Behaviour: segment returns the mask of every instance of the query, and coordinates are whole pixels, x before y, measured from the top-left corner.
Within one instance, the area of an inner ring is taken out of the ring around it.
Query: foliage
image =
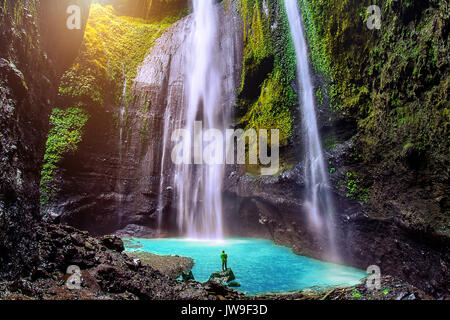
[[[450,84],[449,75],[448,31],[449,13],[446,2],[437,0],[421,1],[407,1],[399,0],[385,1],[380,4],[382,16],[381,30],[369,30],[366,25],[368,16],[366,8],[374,2],[370,0],[299,0],[305,23],[307,36],[311,49],[311,59],[316,70],[330,79],[330,94],[332,108],[344,116],[354,117],[359,123],[359,133],[363,159],[380,163],[400,156],[405,143],[411,143],[415,153],[430,164],[436,164],[444,168],[450,145],[448,140],[449,110],[450,105],[448,97]]]
[[[258,0],[239,0],[239,6],[244,28],[244,48],[243,71],[241,85],[239,92],[239,101],[238,106],[245,115],[241,119],[241,123],[245,125],[247,129],[280,129],[281,145],[287,145],[288,139],[292,134],[293,115],[292,110],[296,104],[296,97],[290,84],[295,78],[296,66],[295,51],[291,38],[287,18],[282,3]],[[256,94],[250,93],[256,89]]]
[[[346,197],[350,198],[364,202],[367,202],[369,193],[367,188],[362,187],[361,184],[361,180],[359,179],[357,174],[353,172],[347,172],[346,174],[345,181],[347,192]]]
[[[70,98],[74,106],[85,105],[92,105],[103,106],[105,102],[111,100],[116,105],[120,104],[125,91],[125,103],[131,99],[131,82],[137,75],[138,67],[149,53],[155,41],[162,33],[186,12],[181,12],[179,16],[167,17],[159,21],[149,21],[137,18],[116,15],[112,6],[105,7],[96,3],[91,6],[91,10],[81,51],[72,68],[63,76],[60,88],[60,93],[63,97]]]
[[[55,108],[50,117],[50,129],[47,140],[43,166],[41,173],[41,205],[44,206],[48,204],[51,197],[55,195],[56,191],[54,181],[57,171],[57,165],[63,158],[65,154],[76,152],[78,145],[82,140],[83,129],[89,117],[82,109],[76,108],[70,108],[63,110]]]
[[[247,113],[240,121],[247,124],[246,129],[268,129],[280,129],[280,142],[286,144],[287,139],[292,131],[292,124],[291,115],[289,110],[284,103],[284,98],[292,92],[285,92],[289,91],[282,83],[280,71],[276,71],[274,75],[271,74],[264,82],[261,89],[261,94],[258,99],[253,105]]]

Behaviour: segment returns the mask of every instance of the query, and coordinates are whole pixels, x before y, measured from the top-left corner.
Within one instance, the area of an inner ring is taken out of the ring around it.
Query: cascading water
[[[309,67],[307,45],[305,38],[300,12],[297,0],[286,0],[284,1],[296,53],[297,61],[298,84],[301,91],[299,98],[300,102],[303,126],[305,134],[305,165],[306,197],[307,211],[312,225],[315,230],[322,233],[328,232],[329,248],[329,259],[337,260],[337,254],[334,245],[334,233],[333,222],[334,210],[330,193],[329,192],[329,181],[326,169],[319,133],[317,120],[312,82]]]
[[[158,218],[158,230],[161,230],[163,213],[164,207],[163,194],[163,190],[166,182],[165,175],[167,151],[168,151],[166,147],[167,145],[169,133],[171,125],[171,111],[168,107],[165,112],[164,119],[164,131],[162,143],[162,154],[160,174],[160,180],[158,198],[158,209],[159,213]]]
[[[123,71],[124,81],[122,95],[122,100],[119,113],[119,146],[118,144],[119,152],[119,162],[122,168],[123,158],[123,153],[124,141],[123,137],[124,133],[124,124],[126,109],[126,92],[127,84],[128,80],[126,75]],[[118,223],[121,227],[123,220],[123,210],[122,212],[123,204],[123,196],[124,192],[122,183],[121,178],[121,170],[119,169],[117,182],[116,183],[116,188],[118,196],[118,203],[119,219]]]
[[[218,59],[218,16],[214,0],[193,0],[193,25],[189,38],[186,68],[186,90],[187,106],[182,121],[186,129],[190,134],[192,138],[198,138],[202,141],[203,132],[195,127],[196,121],[201,121],[204,130],[211,129],[224,130],[224,116],[221,110],[221,81],[222,75]],[[221,239],[223,235],[222,224],[222,197],[221,190],[224,166],[217,164],[203,164],[198,162],[198,154],[194,148],[193,140],[184,149],[190,151],[193,165],[183,164],[176,167],[175,182],[178,199],[178,219],[179,229],[191,238],[216,239]]]

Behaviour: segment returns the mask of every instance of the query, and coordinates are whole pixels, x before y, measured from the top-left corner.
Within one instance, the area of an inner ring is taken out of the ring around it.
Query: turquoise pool
[[[363,271],[354,268],[323,262],[295,254],[288,248],[275,245],[272,241],[257,239],[241,239],[234,238],[221,241],[199,241],[184,239],[133,239],[126,243],[127,251],[144,251],[156,254],[167,255],[175,255],[191,257],[196,261],[193,271],[196,280],[202,282],[207,281],[212,273],[221,269],[220,255],[223,249],[228,253],[228,267],[232,268],[236,276],[236,281],[241,284],[240,290],[248,294],[257,294],[273,292],[286,292],[318,286],[322,287],[331,286],[351,286],[359,283],[367,274]]]

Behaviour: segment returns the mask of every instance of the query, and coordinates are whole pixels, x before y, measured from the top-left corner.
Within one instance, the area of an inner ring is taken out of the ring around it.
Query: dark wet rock
[[[19,100],[23,98],[26,93],[28,88],[25,82],[24,76],[21,71],[17,69],[17,68],[13,63],[8,61],[2,58],[0,60],[0,72],[5,76],[8,83],[13,91],[15,98],[19,99]]]
[[[381,279],[381,288],[372,290],[368,289],[365,282],[363,282],[355,286],[343,288],[339,287],[321,288],[316,288],[308,289],[292,293],[276,294],[268,294],[249,297],[250,299],[261,300],[397,300],[404,300],[408,297],[413,296],[419,300],[428,300],[433,298],[415,287],[403,281],[390,276],[383,276]]]
[[[141,261],[142,265],[149,266],[168,276],[172,279],[177,279],[184,274],[189,275],[194,265],[194,261],[192,258],[175,256],[163,256],[141,251],[135,251],[133,252],[126,252],[126,255],[133,259],[138,259]]]
[[[230,281],[232,282],[228,283],[228,287],[237,288],[242,286],[238,283],[239,282],[234,281]]]
[[[194,281],[195,279],[195,278],[192,271],[188,271],[190,272],[183,272],[181,276],[182,276],[183,281]]]
[[[116,232],[113,234],[121,238],[153,238],[157,236],[157,231],[148,227],[133,224],[129,224],[131,225],[128,225],[124,228]]]
[[[404,300],[402,299],[408,295],[408,292],[404,292],[406,291],[402,292],[394,299],[397,300]]]
[[[0,178],[0,279],[15,279],[28,276],[39,266],[41,258],[39,244],[42,239],[41,228],[37,225],[41,219],[39,208],[39,186],[42,163],[48,130],[49,114],[56,105],[56,96],[58,92],[59,77],[57,71],[59,62],[65,59],[73,61],[73,58],[62,55],[49,59],[42,42],[47,40],[48,33],[41,34],[40,25],[40,12],[36,12],[51,2],[37,0],[16,2],[8,1],[3,3],[0,18],[2,22],[0,33],[0,43],[5,44],[0,47],[0,163]],[[48,28],[61,29],[52,20],[46,20]],[[74,46],[81,46],[81,39],[75,40],[72,38]],[[55,44],[60,43],[61,38],[52,38]],[[63,0],[57,4],[67,3],[69,1]],[[55,254],[55,252],[44,252],[44,254]]]
[[[101,239],[101,243],[106,247],[109,249],[119,252],[123,252],[125,249],[123,241],[118,237],[116,236],[106,235],[108,236],[103,236]]]
[[[219,271],[212,274],[211,275],[208,281],[208,282],[212,282],[220,284],[225,284],[230,282],[236,279],[232,269],[228,269],[225,271]]]

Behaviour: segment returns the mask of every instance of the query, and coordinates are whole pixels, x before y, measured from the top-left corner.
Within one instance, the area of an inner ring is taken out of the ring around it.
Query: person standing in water
[[[227,259],[228,257],[224,250],[220,257],[221,257],[222,263],[222,270],[225,271],[228,269],[227,266]]]

